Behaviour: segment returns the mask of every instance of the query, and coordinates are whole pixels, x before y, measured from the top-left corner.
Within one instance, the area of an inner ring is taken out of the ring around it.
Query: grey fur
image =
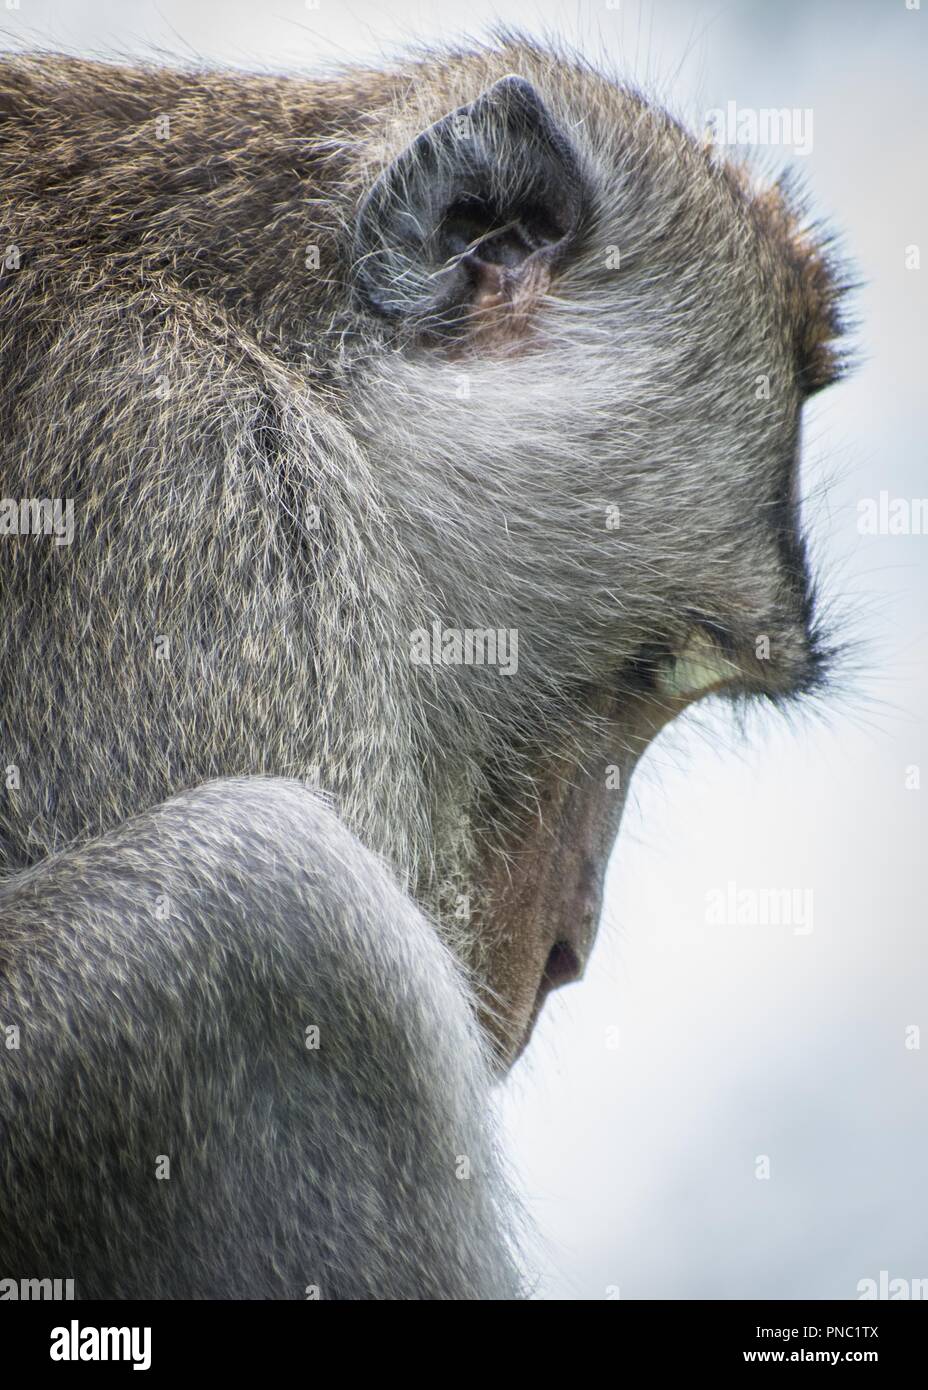
[[[486,962],[514,926],[491,912],[514,832],[531,815],[558,760],[633,763],[650,732],[673,713],[649,681],[698,626],[740,665],[738,692],[778,698],[815,683],[822,664],[795,505],[799,405],[833,374],[838,285],[785,190],[760,192],[637,94],[558,54],[508,41],[325,82],[120,68],[45,57],[0,62],[0,188],[21,264],[0,279],[0,425],[4,495],[74,498],[74,546],[3,540],[0,750],[20,779],[1,799],[0,1024],[21,1024],[23,1046],[0,1069],[3,1180],[0,1273],[74,1275],[82,1295],[296,1297],[311,1283],[329,1297],[500,1297],[518,1292],[511,1197],[499,1172],[486,1102],[491,1066],[471,1008],[505,992]],[[478,113],[470,168],[491,170],[500,206],[543,187],[535,160],[565,172],[558,247],[499,280],[514,292],[510,313],[457,322],[430,288],[443,273],[425,190],[454,186],[461,150],[420,137],[455,112]],[[433,623],[518,629],[520,666],[512,681],[491,667],[419,668],[409,661],[409,631]],[[485,908],[463,927],[447,905],[461,888]],[[284,778],[319,780],[334,809]],[[320,1051],[302,1049],[303,1027],[321,1023]],[[174,1160],[169,1182],[152,1176],[160,1153]],[[770,638],[771,658],[752,659],[759,634]],[[159,893],[171,900],[166,921],[152,915]]]
[[[4,1124],[0,1171],[4,1201],[0,1267],[5,1271],[65,1270],[82,1298],[304,1298],[310,1285],[324,1298],[499,1298],[513,1295],[519,1283],[502,1235],[511,1221],[487,1120],[488,1082],[481,1043],[457,967],[429,924],[321,800],[294,782],[255,778],[217,782],[177,797],[79,850],[70,851],[10,881],[0,896],[5,954],[3,1018],[21,1024],[21,1048],[5,1053],[0,1083]],[[170,1159],[170,1177],[156,1179],[156,1160]],[[318,1028],[318,1046],[306,1047],[306,1028]]]

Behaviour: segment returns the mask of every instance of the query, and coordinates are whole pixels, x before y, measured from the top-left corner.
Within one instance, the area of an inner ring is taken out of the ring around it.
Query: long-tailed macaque
[[[506,41],[317,81],[19,56],[0,62],[0,586],[3,604],[0,715],[0,1274],[73,1278],[79,1298],[512,1298],[524,1290],[515,1211],[489,1115],[488,1088],[524,1047],[547,993],[584,972],[599,915],[604,871],[634,763],[660,727],[701,695],[785,700],[820,683],[825,665],[796,509],[802,401],[838,374],[840,274],[786,186],[764,187],[635,92],[552,50]]]

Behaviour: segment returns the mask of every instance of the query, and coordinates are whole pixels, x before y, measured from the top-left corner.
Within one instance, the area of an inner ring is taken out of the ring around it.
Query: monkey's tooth
[[[736,666],[723,655],[709,637],[701,631],[693,631],[679,655],[660,665],[655,682],[663,695],[675,698],[698,695],[729,681],[738,674]]]

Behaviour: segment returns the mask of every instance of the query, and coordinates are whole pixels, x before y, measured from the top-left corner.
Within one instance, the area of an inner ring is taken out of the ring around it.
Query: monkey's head
[[[815,687],[825,666],[797,514],[800,420],[803,402],[836,376],[839,285],[825,249],[809,232],[785,185],[764,190],[644,99],[579,66],[516,45],[492,55],[451,59],[377,116],[352,236],[354,302],[364,322],[364,352],[350,358],[352,411],[390,505],[413,522],[407,536],[415,578],[407,605],[411,660],[418,664],[423,765],[459,816],[438,823],[436,879],[445,892],[445,919],[471,916],[463,952],[483,980],[491,1026],[505,1058],[518,1055],[548,990],[581,974],[599,918],[603,878],[632,767],[649,739],[688,704],[709,694],[782,700]],[[468,759],[458,759],[460,729],[469,730]]]
[[[802,401],[836,375],[839,283],[786,188],[762,189],[643,98],[578,63],[508,40],[499,46],[321,82],[116,67],[51,58],[4,60],[0,82],[0,175],[22,261],[0,277],[0,436],[9,496],[74,499],[75,543],[60,548],[9,535],[0,546],[5,611],[0,746],[28,774],[0,804],[0,865],[15,869],[211,777],[257,773],[320,777],[353,829],[421,899],[477,980],[487,1024],[505,1061],[519,1052],[548,990],[583,971],[599,916],[603,876],[634,763],[657,729],[703,695],[782,700],[817,684],[824,664],[796,509]]]

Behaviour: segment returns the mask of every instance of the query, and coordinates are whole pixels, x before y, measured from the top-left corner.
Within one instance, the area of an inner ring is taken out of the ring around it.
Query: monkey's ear
[[[458,109],[421,133],[379,177],[359,210],[355,246],[355,285],[362,302],[383,316],[438,330],[458,325],[476,311],[523,306],[540,291],[574,242],[584,210],[585,190],[581,164],[568,136],[553,119],[531,83],[511,75],[498,81],[471,104]]]

